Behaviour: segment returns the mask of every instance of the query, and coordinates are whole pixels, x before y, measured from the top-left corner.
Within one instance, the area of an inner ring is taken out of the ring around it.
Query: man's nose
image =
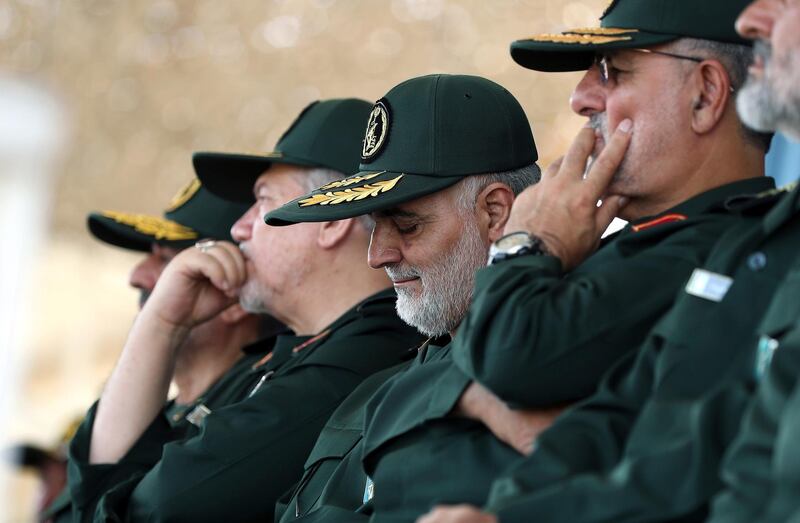
[[[255,218],[258,213],[257,204],[254,204],[250,209],[235,222],[231,228],[231,235],[234,240],[239,243],[246,241],[250,239]]]
[[[749,5],[739,16],[736,23],[736,30],[743,37],[751,39],[769,39],[771,35],[775,20],[778,14],[781,2],[774,0],[757,0]]]
[[[589,117],[594,114],[604,112],[605,110],[605,96],[604,87],[600,79],[599,67],[595,65],[585,73],[583,77],[574,90],[570,98],[570,104],[573,111],[582,116]]]

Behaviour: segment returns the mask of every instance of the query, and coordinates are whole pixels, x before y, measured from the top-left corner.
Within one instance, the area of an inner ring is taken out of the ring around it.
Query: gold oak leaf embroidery
[[[350,188],[340,191],[336,191],[317,194],[311,196],[298,202],[301,207],[317,205],[336,205],[341,203],[362,200],[369,197],[375,197],[382,193],[392,190],[403,176],[402,174],[397,177],[390,180],[381,181],[359,187]]]
[[[337,188],[344,187],[358,183],[364,181],[371,179],[381,174],[386,171],[382,171],[375,173],[366,175],[356,176],[337,181],[332,182],[319,188],[318,190],[327,190]]]
[[[198,235],[194,230],[183,226],[175,222],[152,216],[144,215],[123,213],[112,211],[103,211],[102,215],[112,219],[117,222],[132,227],[137,231],[144,234],[152,236],[158,240],[167,240],[172,241],[197,239]]]

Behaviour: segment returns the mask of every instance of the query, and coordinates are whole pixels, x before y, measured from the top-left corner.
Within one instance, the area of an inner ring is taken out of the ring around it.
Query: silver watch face
[[[533,243],[529,234],[521,231],[509,234],[502,237],[495,242],[497,250],[508,253],[513,252],[523,247],[531,247]]]

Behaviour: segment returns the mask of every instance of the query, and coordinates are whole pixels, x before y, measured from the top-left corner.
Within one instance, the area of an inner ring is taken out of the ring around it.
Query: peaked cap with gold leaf
[[[509,171],[534,164],[538,157],[530,125],[521,105],[505,88],[489,80],[475,76],[439,74],[413,78],[396,86],[374,105],[367,119],[362,145],[360,173],[328,184],[267,214],[264,218],[269,225],[288,225],[293,223],[338,220],[382,210],[444,189],[471,175]]]
[[[135,251],[149,251],[153,243],[181,249],[192,245],[200,239],[211,238],[231,241],[230,230],[235,221],[247,211],[249,205],[229,202],[212,194],[200,184],[199,180],[193,179],[173,197],[164,213],[164,217],[113,211],[94,212],[88,215],[87,225],[93,236],[106,243]]]
[[[752,0],[612,0],[601,16],[599,27],[571,29],[558,34],[541,34],[511,43],[511,56],[518,64],[530,69],[552,72],[585,70],[592,66],[594,53],[629,48],[646,48],[685,37],[748,45],[752,42],[742,39],[736,32],[734,26],[736,19]]]
[[[363,134],[363,123],[371,109],[371,104],[365,100],[346,98],[313,102],[302,111],[281,137],[272,152],[261,154],[210,152],[198,152],[193,155],[195,171],[205,187],[218,196],[233,201],[248,203],[254,202],[253,187],[256,179],[274,163],[294,165],[304,167],[320,167],[334,170],[346,175],[354,173],[358,167],[358,152]]]

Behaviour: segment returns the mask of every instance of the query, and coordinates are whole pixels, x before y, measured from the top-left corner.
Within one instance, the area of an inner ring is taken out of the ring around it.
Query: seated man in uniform
[[[638,354],[621,361],[606,378],[596,394],[558,419],[552,428],[538,436],[534,453],[496,482],[483,512],[468,506],[439,508],[419,522],[536,522],[706,521],[710,499],[722,489],[721,476],[728,486],[713,502],[713,523],[791,521],[798,516],[796,447],[797,377],[800,370],[798,275],[800,268],[800,218],[797,188],[732,199],[725,206],[741,215],[738,224],[720,236],[705,264],[695,270],[668,314],[654,327]],[[774,56],[764,46],[757,50],[751,79],[741,90],[737,103],[743,122],[763,131],[782,129],[796,135],[800,130],[795,39],[780,39],[800,28],[798,3],[764,1],[744,13],[738,25],[743,34],[772,39]],[[690,27],[702,23],[710,31],[726,17],[708,16],[714,5],[732,10],[731,2],[682,2],[636,4],[620,0],[604,21],[605,34],[620,34],[653,21],[648,10],[669,9],[671,18]],[[514,46],[519,58],[527,55],[531,66],[537,57],[554,59],[553,48],[522,41]],[[658,37],[642,31],[621,46],[637,45],[636,38]],[[627,20],[612,18],[617,9],[629,8]],[[719,467],[726,452],[727,456],[721,475]],[[700,5],[706,15],[698,20]],[[619,86],[629,78],[623,72]]]
[[[186,430],[189,424],[199,425],[202,415],[244,398],[252,378],[250,367],[270,350],[267,340],[256,342],[259,337],[268,338],[281,328],[280,323],[268,316],[260,317],[247,313],[238,305],[232,305],[223,312],[192,329],[177,353],[171,378],[178,394],[164,405],[161,413],[176,430]],[[230,240],[230,228],[247,207],[243,204],[228,202],[209,193],[195,177],[172,198],[162,217],[114,211],[95,212],[88,215],[87,224],[90,233],[102,242],[145,255],[131,272],[129,284],[140,292],[139,307],[144,305],[168,262],[181,251],[203,238]],[[65,488],[43,515],[58,521],[69,521],[69,491]]]
[[[465,404],[457,404],[470,379],[452,363],[462,334],[474,328],[473,309],[485,310],[495,293],[519,292],[507,303],[493,301],[493,308],[519,312],[513,320],[502,323],[509,336],[524,328],[529,336],[504,340],[501,350],[512,347],[526,358],[518,386],[529,392],[526,405],[548,411],[543,419],[532,418],[537,427],[545,426],[553,409],[591,394],[605,369],[637,348],[648,331],[673,301],[676,292],[707,254],[715,238],[737,221],[721,204],[730,196],[773,187],[763,176],[764,143],[744,134],[733,108],[727,72],[721,62],[710,59],[703,71],[711,80],[691,83],[692,92],[678,92],[690,72],[667,62],[652,83],[660,85],[670,79],[660,95],[664,103],[693,94],[702,100],[684,109],[679,123],[663,131],[637,122],[634,110],[608,123],[619,130],[605,139],[607,145],[584,178],[585,163],[594,148],[594,130],[583,130],[565,159],[516,200],[503,237],[493,244],[490,257],[495,265],[477,274],[476,295],[452,343],[439,352],[426,351],[412,368],[388,381],[368,400],[361,451],[351,451],[326,483],[309,459],[306,475],[287,513],[291,516],[309,509],[309,501],[327,496],[328,503],[302,518],[332,521],[337,512],[345,522],[359,519],[354,510],[376,521],[410,521],[440,502],[485,502],[493,477],[520,457],[497,438],[501,438],[525,453],[530,449],[515,440],[518,414],[504,404],[493,405],[467,391]],[[373,111],[386,134],[364,142],[384,144],[373,157],[366,154],[360,177],[347,191],[322,189],[267,216],[269,223],[350,216],[354,213],[371,211],[378,222],[385,213],[396,220],[398,231],[387,240],[376,226],[371,251],[372,265],[386,265],[397,288],[413,296],[417,283],[414,271],[406,270],[399,254],[415,235],[431,230],[426,213],[390,208],[399,197],[396,189],[372,196],[376,181],[403,184],[409,173],[433,185],[459,172],[447,162],[479,157],[487,148],[479,138],[499,112],[491,102],[452,110],[435,96],[468,102],[477,98],[471,91],[444,91],[444,81],[429,86],[413,80],[395,88]],[[525,195],[532,192],[562,226],[556,239],[571,247],[579,240],[585,257],[595,248],[604,229],[621,208],[632,223],[582,264],[573,250],[569,256],[555,245],[547,256],[541,252],[542,243],[520,233],[519,209],[526,209]],[[638,169],[649,150],[697,141],[702,143],[681,159],[691,165],[706,162],[707,176],[688,175],[684,164],[656,165],[649,174]],[[623,155],[631,170],[624,181],[637,189],[625,200],[606,191]],[[482,424],[465,417],[484,404],[491,405]],[[359,476],[353,460],[360,460],[370,479]],[[325,457],[322,438],[313,457]],[[428,309],[419,305],[411,310],[421,317]],[[646,88],[631,86],[644,98]],[[429,114],[437,116],[432,123],[422,117]],[[419,91],[406,94],[414,85]]]
[[[469,305],[475,272],[486,264],[488,245],[502,235],[515,195],[539,179],[538,157],[528,119],[517,101],[504,87],[475,76],[433,75],[409,80],[395,87],[374,106],[366,127],[360,173],[312,192],[267,215],[267,222],[272,225],[348,218],[370,213],[375,222],[368,257],[369,266],[385,270],[397,290],[397,312],[403,320],[431,338],[422,348],[406,374],[414,377],[417,386],[426,379],[433,379],[443,387],[460,386],[440,371],[449,367],[450,338],[458,328]],[[363,449],[362,428],[367,402],[381,383],[366,380],[329,420],[307,462],[307,471],[281,522],[302,515],[317,521],[348,520],[361,502],[367,480],[360,467],[360,454]],[[415,405],[422,415],[438,409],[440,405],[422,400]],[[516,454],[510,448],[490,449],[507,460]],[[327,490],[318,502],[318,490],[331,475]],[[415,397],[412,384],[404,391]]]
[[[363,223],[355,220],[311,225],[287,234],[276,233],[256,218],[280,203],[303,193],[307,176],[339,177],[355,169],[360,136],[371,105],[358,99],[319,101],[305,109],[280,140],[274,152],[264,156],[197,155],[194,168],[217,189],[226,185],[242,199],[254,202],[233,226],[232,233],[243,249],[229,242],[204,240],[178,254],[167,266],[135,322],[118,363],[96,407],[91,410],[70,446],[69,482],[76,520],[219,521],[270,520],[276,497],[299,478],[304,460],[322,425],[341,400],[367,375],[405,360],[419,337],[399,320],[393,310],[394,294],[385,275],[362,264],[370,233]],[[248,396],[241,401],[197,416],[200,427],[187,437],[160,414],[178,352],[192,329],[238,303],[252,312],[268,312],[293,329],[293,335],[278,336],[268,354],[250,366]]]
[[[791,522],[800,521],[800,505],[797,494],[800,483],[800,464],[797,445],[800,435],[800,324],[798,320],[798,270],[795,263],[794,271],[787,276],[760,325],[759,353],[760,373],[764,375],[753,403],[743,419],[740,433],[729,449],[722,471],[725,489],[714,501],[710,523]],[[778,130],[793,138],[800,137],[800,44],[797,35],[800,30],[800,1],[781,2],[760,0],[752,3],[739,18],[736,29],[744,36],[755,39],[757,60],[738,99],[738,107],[743,119],[755,128],[765,130]],[[784,234],[792,234],[796,243],[799,234],[796,211],[788,213],[794,221]],[[747,304],[742,304],[744,313],[751,314]],[[795,196],[793,207],[797,209]]]

